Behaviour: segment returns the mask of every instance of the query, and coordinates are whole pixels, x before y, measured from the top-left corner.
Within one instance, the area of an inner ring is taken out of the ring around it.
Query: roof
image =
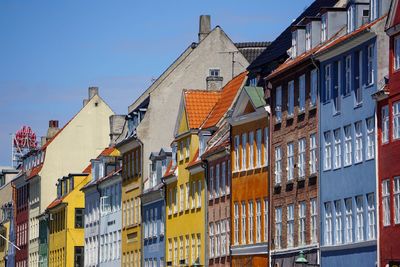
[[[234,43],[238,50],[239,50],[249,63],[253,62],[267,47],[271,43],[269,42],[243,42],[239,43]]]
[[[220,98],[206,119],[200,127],[204,129],[212,127],[216,125],[228,110],[232,104],[238,92],[242,87],[246,80],[248,72],[245,71],[235,77],[224,86],[221,91],[221,96]]]
[[[183,90],[184,99],[184,103],[186,110],[186,112],[188,123],[190,129],[198,129],[202,124],[207,117],[210,112],[219,99],[220,97],[220,91],[195,90]]]
[[[291,46],[291,27],[299,22],[303,17],[310,16],[316,16],[319,12],[322,7],[331,7],[335,5],[339,0],[316,0],[293,21],[259,56],[248,66],[247,70],[255,70],[262,67],[267,64],[282,57],[287,58],[287,54],[286,52]]]
[[[63,199],[65,199],[65,198],[68,194],[64,195],[63,197],[55,199],[47,208],[47,209],[51,209],[57,206],[62,203]]]
[[[226,131],[218,140],[209,146],[207,148],[205,152],[203,153],[202,158],[205,158],[215,153],[225,149],[230,146],[230,132],[228,131]],[[218,133],[216,132],[214,135],[215,135]]]
[[[398,4],[398,0],[392,0],[391,3],[388,16],[385,27],[386,32],[387,31],[393,27],[397,24],[399,23],[399,18],[396,18],[396,13],[397,15],[399,5]]]
[[[266,102],[264,98],[264,91],[262,87],[245,86],[244,89],[247,93],[249,97],[252,102],[254,107],[257,108],[262,107],[266,105]]]
[[[192,159],[188,164],[186,167],[186,169],[188,169],[201,163],[201,159],[199,157],[199,149],[197,149]]]
[[[115,146],[110,146],[106,148],[95,158],[98,159],[102,156],[108,156],[115,151],[115,148],[116,150]],[[81,172],[85,173],[89,173],[90,175],[91,171],[91,163]]]
[[[171,160],[168,165],[165,173],[163,176],[164,179],[166,179],[174,175],[175,173],[176,168],[177,170],[177,165],[173,166],[173,161]]]
[[[43,163],[40,164],[32,168],[27,176],[26,180],[27,179],[28,180],[39,174],[39,173],[41,170],[43,166]]]

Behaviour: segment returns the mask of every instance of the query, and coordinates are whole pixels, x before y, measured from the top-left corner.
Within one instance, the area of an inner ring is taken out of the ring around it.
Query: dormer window
[[[61,198],[62,194],[61,187],[61,183],[60,181],[57,185],[57,198]]]
[[[294,59],[297,55],[297,31],[293,31],[295,32],[292,32],[292,47],[291,51],[292,59]]]
[[[209,133],[204,133],[200,135],[199,153],[199,158],[204,153],[207,146],[207,143],[210,138],[211,137]]]
[[[321,42],[325,42],[327,39],[327,15],[325,14],[321,16]]]
[[[310,23],[306,25],[306,31],[305,35],[306,43],[306,49],[307,51],[311,49],[312,45],[311,32],[311,23]]]
[[[220,69],[216,68],[213,68],[209,69],[209,76],[215,77],[219,77],[220,75]]]
[[[356,10],[354,5],[352,5],[348,8],[347,13],[347,32],[349,33],[355,30],[355,18],[356,20],[355,12]]]

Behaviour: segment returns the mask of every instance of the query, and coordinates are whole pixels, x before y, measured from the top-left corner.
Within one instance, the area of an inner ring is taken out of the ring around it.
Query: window
[[[375,231],[376,225],[375,208],[375,204],[374,193],[371,193],[367,195],[368,207],[368,240],[371,240],[375,239],[376,235]]]
[[[299,107],[300,111],[304,111],[305,107],[305,75],[301,75],[299,79]]]
[[[177,266],[178,262],[178,245],[177,238],[174,238],[174,266]]]
[[[331,99],[331,64],[329,64],[325,66],[325,85],[324,100],[327,101]]]
[[[197,234],[197,254],[196,252],[197,257],[199,260],[200,262],[201,252],[201,239],[200,234]]]
[[[389,140],[389,112],[388,105],[386,105],[382,107],[381,111],[382,125],[381,124],[382,143],[387,143]]]
[[[264,199],[264,232],[264,242],[267,242],[268,240],[268,223],[269,209],[269,203],[268,199]]]
[[[337,130],[334,130],[334,139],[335,144],[334,149],[334,168],[340,168],[341,166],[341,142],[340,129],[335,129]]]
[[[195,235],[193,234],[192,233],[191,240],[191,258],[192,264],[194,264],[196,260],[196,254],[195,247],[196,249],[195,245],[196,247],[195,241],[196,243],[195,239]]]
[[[352,164],[352,140],[351,125],[348,125],[344,127],[345,146],[344,165],[344,166],[348,166]]]
[[[183,251],[184,247],[183,240],[183,236],[180,236],[179,245],[179,259],[182,260],[184,259],[184,255]]]
[[[304,202],[300,202],[299,207],[299,242],[298,240],[299,245],[305,245],[306,243],[306,203]]]
[[[325,245],[332,245],[332,209],[331,204],[330,202],[326,202],[325,205]]]
[[[294,146],[293,142],[287,144],[287,180],[289,181],[293,179],[294,169]]]
[[[178,201],[177,203],[178,199],[178,191],[176,186],[174,189],[174,213],[175,215],[178,211]]]
[[[367,50],[368,64],[367,68],[368,72],[367,79],[368,84],[373,84],[374,82],[374,68],[373,64],[374,60],[374,45],[372,44],[368,46]]]
[[[379,14],[378,16],[379,9],[378,6],[379,0],[371,0],[371,4],[370,8],[371,12],[370,17],[371,21],[372,21],[378,18]]]
[[[394,178],[394,216],[395,224],[399,224],[400,222],[400,178],[399,176]]]
[[[213,69],[209,69],[209,76],[218,77],[220,76],[220,69],[216,68],[211,68]]]
[[[345,220],[346,226],[345,239],[346,243],[350,243],[353,242],[353,235],[352,237],[353,231],[353,220],[352,203],[352,199],[350,198],[346,199],[345,200],[346,217]]]
[[[256,241],[257,243],[261,242],[261,202],[258,198],[256,201]]]
[[[281,121],[282,111],[282,88],[283,87],[279,86],[276,89],[276,105],[275,109],[276,115],[276,121],[279,122]]]
[[[225,195],[226,189],[226,162],[224,162],[222,163],[221,174],[221,195]]]
[[[374,119],[373,117],[366,119],[367,133],[367,144],[366,159],[372,159],[374,158],[375,146],[375,137],[374,130],[375,126],[374,123]]]
[[[338,200],[336,201],[335,202],[335,244],[342,244],[343,227],[342,226],[342,207],[341,202],[342,201]]]
[[[364,209],[363,196],[357,196],[356,199],[356,240],[359,241],[363,241],[364,239]]]
[[[74,266],[77,267],[83,267],[84,265],[84,247],[80,246],[75,246],[74,249]]]
[[[217,222],[213,225],[215,225],[215,236],[216,234],[215,243],[216,252],[215,250],[215,256],[218,257],[220,256],[220,222]]]
[[[292,55],[292,59],[294,59],[297,55],[297,31],[293,31],[292,34],[292,50],[291,48]]]
[[[341,66],[341,61],[336,61],[334,65],[335,69],[334,70],[334,93],[334,110],[335,114],[340,112],[341,104],[341,85],[342,81]]]
[[[265,128],[264,129],[264,166],[266,166],[268,165],[269,157],[268,158],[269,152],[269,128],[267,127]]]
[[[345,89],[344,87],[345,95],[346,95],[350,94],[351,90],[352,74],[351,57],[351,55],[347,55],[345,59]]]
[[[183,154],[184,156],[183,151],[184,145],[183,141],[180,141],[180,147],[179,160],[182,161],[184,157]]]
[[[238,244],[239,236],[239,206],[237,202],[235,202],[234,205],[234,244],[236,245]]]
[[[231,175],[232,174],[231,167],[231,162],[232,161],[228,160],[228,166],[227,170],[228,168],[227,175],[228,173],[227,178],[227,182],[226,191],[228,195],[230,192]]]
[[[347,32],[349,33],[353,31],[354,31],[355,27],[355,7],[356,6],[352,5],[348,8],[347,13]]]
[[[397,70],[400,68],[400,36],[396,36],[394,39],[394,69]]]
[[[275,209],[275,245],[275,249],[277,249],[281,248],[282,234],[282,208],[280,207]]]
[[[241,207],[242,216],[241,217],[241,244],[246,244],[246,230],[247,232],[246,223],[246,203],[244,202],[242,202]]]
[[[80,208],[75,208],[75,228],[83,228],[84,226],[84,209]]]
[[[325,42],[327,39],[327,15],[325,14],[324,13],[321,17],[321,42]]]
[[[309,161],[310,169],[310,174],[315,174],[317,171],[317,151],[316,136],[317,135],[313,134],[311,135],[310,136],[310,163]]]
[[[288,84],[288,105],[287,103],[288,109],[288,116],[292,116],[293,115],[294,107],[294,81],[290,81]]]
[[[172,202],[173,198],[173,189],[170,189],[169,192],[168,207],[168,215],[172,215],[172,210],[173,200]]]
[[[382,198],[383,216],[383,225],[386,226],[390,225],[391,218],[390,217],[390,184],[389,180],[385,180],[383,181],[382,182]]]
[[[306,26],[306,31],[305,35],[306,43],[306,49],[307,51],[310,50],[312,45],[311,40],[311,23],[308,23]]]
[[[261,129],[257,129],[256,132],[256,144],[257,148],[256,163],[256,167],[260,167],[261,165],[261,160],[262,138],[262,134]]]
[[[294,206],[295,205],[291,204],[287,206],[287,247],[293,247],[294,243]]]
[[[196,206],[196,181],[193,181],[192,184],[192,192],[191,196],[192,200],[191,208],[194,209]]]
[[[226,222],[227,221],[224,220],[220,221],[221,229],[221,255],[224,256],[228,253],[226,253],[227,249],[227,243],[226,226]]]
[[[254,168],[254,133],[252,130],[249,134],[249,168],[252,169]]]
[[[358,80],[358,84],[356,84],[355,92],[355,105],[357,106],[361,104],[362,102],[362,90],[363,84],[362,86],[363,79],[362,75],[363,65],[362,59],[363,55],[362,54],[362,50],[360,50],[356,55],[358,58],[358,65],[359,63],[358,70],[358,77],[356,77],[356,80]]]
[[[281,147],[276,147],[275,150],[275,182],[276,184],[280,184],[281,182],[281,177],[282,171],[281,164],[282,156],[281,151]]]
[[[254,208],[253,201],[249,201],[248,206],[249,204],[249,215],[248,219],[249,231],[249,243],[253,243],[254,231]]]
[[[317,203],[316,198],[314,198],[310,200],[310,214],[311,218],[310,227],[311,239],[311,243],[316,243],[317,241]]]
[[[188,265],[189,263],[189,246],[190,248],[189,239],[189,235],[186,235],[185,238],[185,261]],[[161,261],[160,263],[160,267],[162,267],[165,265],[162,265]]]
[[[190,138],[187,138],[186,141],[186,147],[185,151],[186,155],[186,159],[189,159],[190,155]]]
[[[170,261],[172,261],[172,241],[170,238],[168,241],[168,261],[172,262]]]
[[[363,160],[362,151],[363,153],[362,127],[362,122],[360,121],[355,123],[355,163],[361,162]]]
[[[317,97],[318,85],[318,73],[317,69],[313,69],[311,72],[311,76],[310,80],[311,80],[310,92],[311,102],[311,106],[315,106],[316,104]]]
[[[189,182],[186,183],[185,202],[185,207],[187,211],[190,207],[189,205],[190,205],[189,199],[190,191],[190,186]]]
[[[198,186],[197,190],[198,188],[197,197],[197,208],[201,208],[201,199],[202,183],[200,179],[198,182]]]
[[[324,170],[328,170],[331,169],[331,165],[332,159],[331,160],[332,155],[331,150],[331,132],[325,132],[324,135]]]
[[[393,104],[393,139],[399,139],[400,137],[400,101]]]
[[[298,145],[299,152],[298,153],[298,177],[300,178],[304,178],[305,176],[305,170],[306,152],[306,140],[307,139],[303,138],[299,140]]]
[[[216,167],[215,184],[215,196],[218,198],[220,195],[220,164],[217,164]]]
[[[247,168],[247,133],[243,133],[242,136],[242,163],[241,170],[246,170]]]
[[[234,139],[234,151],[235,159],[234,170],[237,171],[239,170],[239,145],[240,139],[239,135],[236,135]]]
[[[180,185],[179,192],[180,190],[180,202],[179,211],[182,212],[183,212],[184,208],[184,189],[183,185]]]

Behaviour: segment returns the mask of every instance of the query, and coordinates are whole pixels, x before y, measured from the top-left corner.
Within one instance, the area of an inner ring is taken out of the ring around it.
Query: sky
[[[210,14],[212,27],[219,25],[234,42],[257,41],[273,41],[313,0],[258,0],[246,1],[224,0],[213,1],[207,0],[134,1],[122,0],[27,0],[23,1],[3,0],[0,3],[0,166],[11,165],[11,135],[24,125],[29,125],[39,138],[46,134],[49,120],[59,120],[61,128],[81,107],[89,86],[98,86],[100,95],[117,114],[126,114],[128,106],[179,56],[190,43],[197,41],[199,15]]]

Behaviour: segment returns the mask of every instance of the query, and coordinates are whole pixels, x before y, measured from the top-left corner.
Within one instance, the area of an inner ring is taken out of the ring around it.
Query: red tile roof
[[[198,129],[207,117],[210,112],[220,98],[220,91],[193,90],[183,90],[184,99],[184,103],[186,108],[186,112],[188,123],[190,129]]]
[[[194,166],[196,166],[201,163],[201,159],[199,157],[199,149],[197,149],[195,153],[193,158],[192,159],[188,164],[186,167],[186,169],[188,169]]]
[[[231,105],[235,98],[238,92],[242,87],[247,77],[248,72],[245,71],[235,77],[224,86],[221,91],[221,95],[218,101],[208,116],[201,127],[201,128],[205,129],[207,128],[214,127],[224,115],[227,111]]]
[[[97,159],[102,156],[107,156],[111,154],[114,151],[115,147],[113,146],[111,146],[106,148],[97,156],[96,160]],[[91,163],[81,172],[90,174],[91,172]]]
[[[41,171],[43,164],[43,163],[40,164],[32,168],[27,176],[26,180],[27,179],[28,180],[39,174],[40,170]]]
[[[177,167],[178,166],[173,166],[173,161],[171,160],[168,165],[165,173],[163,176],[164,179],[166,179],[174,175],[175,171]]]
[[[64,195],[64,197],[55,199],[47,208],[47,209],[51,209],[57,206],[62,203],[62,202],[65,197]]]

